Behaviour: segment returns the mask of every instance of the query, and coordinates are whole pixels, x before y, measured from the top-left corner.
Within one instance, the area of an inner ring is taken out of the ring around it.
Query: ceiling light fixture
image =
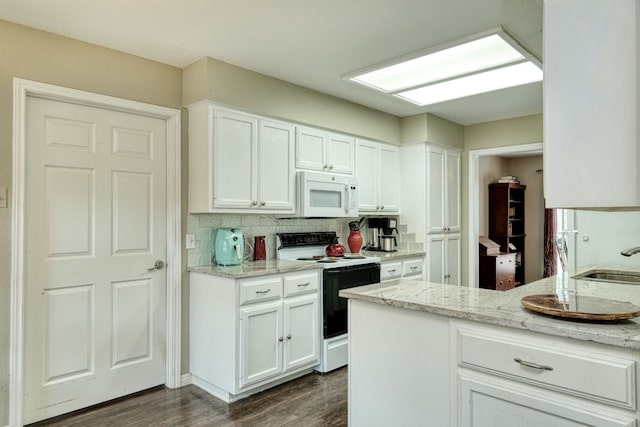
[[[343,78],[422,106],[543,80],[543,74],[540,61],[525,49],[503,30],[499,28],[452,43],[415,54],[374,67],[352,73]]]

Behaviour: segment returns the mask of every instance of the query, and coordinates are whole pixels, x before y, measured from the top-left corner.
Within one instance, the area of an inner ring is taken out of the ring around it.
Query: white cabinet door
[[[356,145],[356,175],[358,179],[359,190],[359,213],[391,214],[399,212],[399,157],[397,147],[387,144],[364,140],[357,140]]]
[[[279,375],[283,369],[282,352],[283,339],[282,332],[283,310],[281,300],[272,303],[258,304],[240,309],[240,356],[241,360],[239,388]]]
[[[446,153],[446,171],[445,210],[445,225],[448,232],[460,233],[460,219],[461,215],[460,210],[461,191],[460,178],[460,152],[447,150]]]
[[[637,36],[640,20],[637,0],[618,0],[614,2],[598,0],[545,0],[544,5],[544,181],[545,206],[551,208],[640,207],[640,158],[638,151],[640,132],[638,125],[638,97],[640,74],[640,53]]]
[[[445,193],[446,178],[445,169],[446,165],[444,148],[436,146],[427,146],[427,167],[428,171],[427,178],[427,213],[427,234],[436,234],[445,232],[445,202],[446,204]]]
[[[619,427],[628,427],[635,426],[634,418],[622,413],[595,407],[592,403],[583,403],[560,395],[542,391],[534,387],[477,373],[461,370],[458,375],[459,379],[459,389],[460,418],[458,426],[491,427],[531,426],[542,427],[576,427],[580,426]]]
[[[460,234],[441,234],[439,235],[431,235],[427,236],[427,264],[426,281],[456,285],[460,285]]]
[[[455,285],[460,285],[460,267],[461,245],[461,236],[458,234],[446,234],[446,248],[445,271],[445,277],[446,281],[444,283]]]
[[[216,110],[214,125],[214,138],[213,155],[214,159],[213,182],[213,208],[250,208],[257,197],[256,188],[257,178],[256,174],[257,166],[256,156],[257,130],[257,118],[242,114],[224,110]]]
[[[379,210],[378,199],[378,175],[377,171],[378,157],[378,153],[376,144],[372,142],[359,140],[356,145],[356,175],[358,179],[358,204],[360,213],[375,213]]]
[[[297,127],[296,132],[296,168],[321,171],[326,171],[324,153],[326,141],[326,132],[316,129],[304,127]]]
[[[258,169],[258,208],[268,210],[286,210],[295,211],[295,176],[293,171],[294,153],[294,126],[285,123],[260,119],[258,155],[259,162]]]
[[[355,139],[350,136],[332,133],[328,133],[326,141],[325,159],[327,166],[327,171],[336,173],[353,174],[355,163],[355,148]]]
[[[315,293],[285,300],[284,305],[284,331],[285,343],[284,366],[285,371],[287,371],[305,365],[318,362],[320,354],[320,339],[319,320],[320,316],[318,300],[318,294]]]
[[[427,238],[427,246],[426,250],[427,254],[426,282],[445,283],[445,259],[446,255],[445,248],[445,235],[429,235]]]
[[[399,174],[398,151],[397,147],[384,144],[379,145],[379,171],[378,176],[379,202],[382,213],[395,213],[399,212]]]

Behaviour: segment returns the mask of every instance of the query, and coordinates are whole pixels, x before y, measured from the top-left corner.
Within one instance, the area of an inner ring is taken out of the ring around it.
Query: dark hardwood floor
[[[262,426],[268,427],[292,426],[347,426],[347,367],[322,375],[313,373],[231,404],[227,404],[192,385],[173,390],[159,387],[124,398],[51,419],[32,424],[30,426],[90,427],[125,426]]]

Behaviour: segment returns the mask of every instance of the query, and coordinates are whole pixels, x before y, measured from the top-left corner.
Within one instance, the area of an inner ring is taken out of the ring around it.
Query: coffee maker
[[[397,228],[397,219],[389,217],[370,217],[368,220],[368,227],[370,231],[370,241],[367,250],[390,252],[395,251],[395,247],[397,246],[397,241],[393,233],[398,233]]]

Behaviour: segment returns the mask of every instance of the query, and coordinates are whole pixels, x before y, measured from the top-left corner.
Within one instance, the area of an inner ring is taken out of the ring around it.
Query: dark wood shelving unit
[[[514,183],[496,183],[489,185],[489,239],[499,244],[501,253],[515,253],[515,287],[524,284],[525,260],[525,192],[526,186]]]

